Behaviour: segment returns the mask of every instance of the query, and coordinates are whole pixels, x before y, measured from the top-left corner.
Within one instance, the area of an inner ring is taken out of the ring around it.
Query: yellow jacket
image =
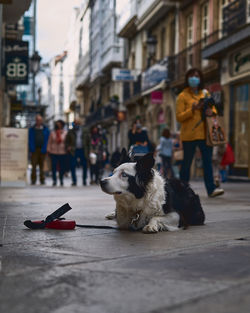
[[[193,93],[191,88],[187,87],[180,93],[177,99],[176,112],[176,117],[178,122],[181,123],[181,127],[180,138],[182,141],[186,141],[201,140],[205,139],[205,124],[203,120],[196,128],[195,125],[202,119],[201,110],[194,110],[192,113],[192,107],[193,103],[198,103],[200,99],[205,97],[203,90],[200,90],[197,94]],[[205,96],[209,96],[208,92]]]

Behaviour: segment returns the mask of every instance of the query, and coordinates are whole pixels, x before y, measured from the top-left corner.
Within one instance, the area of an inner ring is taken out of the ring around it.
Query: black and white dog
[[[195,194],[188,184],[186,184],[177,179],[172,179],[164,180],[162,176],[153,167],[155,162],[152,153],[148,153],[135,163],[131,163],[128,157],[125,148],[122,152],[121,164],[114,170],[113,175],[101,180],[101,187],[103,191],[114,196],[116,203],[116,212],[115,216],[120,229],[141,230],[146,233],[155,233],[159,231],[173,231],[177,230],[181,227],[186,227],[189,225],[200,225],[204,224],[205,216],[201,206],[199,196]]]

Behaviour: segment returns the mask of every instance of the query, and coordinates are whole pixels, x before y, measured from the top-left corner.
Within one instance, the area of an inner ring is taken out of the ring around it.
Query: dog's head
[[[148,183],[152,180],[154,173],[152,169],[154,165],[154,161],[153,154],[149,153],[144,156],[135,163],[128,163],[129,159],[125,155],[123,150],[121,161],[122,164],[117,167],[114,171],[112,176],[101,180],[100,184],[103,191],[109,194],[114,194],[118,195],[127,194],[132,194],[138,199],[142,198],[145,194]]]

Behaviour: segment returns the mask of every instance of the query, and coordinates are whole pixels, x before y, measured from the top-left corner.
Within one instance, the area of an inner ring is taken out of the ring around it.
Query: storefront
[[[229,141],[233,148],[235,156],[235,163],[230,169],[229,174],[233,176],[239,176],[247,178],[250,178],[250,157],[249,159],[250,151],[250,112],[250,45],[249,44],[235,50],[228,54],[226,59],[223,60],[222,65],[222,69],[228,69],[222,73],[222,83],[226,93],[228,91],[229,119]]]

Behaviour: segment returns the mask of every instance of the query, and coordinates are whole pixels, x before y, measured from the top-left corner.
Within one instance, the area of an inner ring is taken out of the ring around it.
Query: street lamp
[[[30,65],[32,74],[35,75],[37,74],[40,68],[40,62],[42,58],[41,57],[38,53],[36,50],[30,59]]]
[[[30,59],[30,65],[32,76],[32,88],[33,100],[36,105],[35,85],[35,77],[38,72],[40,68],[40,62],[42,58],[41,57],[36,50]]]
[[[148,60],[148,66],[149,68],[151,64],[151,60],[155,55],[156,51],[157,39],[156,40],[155,36],[149,35],[151,36],[148,36],[146,43],[147,44]]]

